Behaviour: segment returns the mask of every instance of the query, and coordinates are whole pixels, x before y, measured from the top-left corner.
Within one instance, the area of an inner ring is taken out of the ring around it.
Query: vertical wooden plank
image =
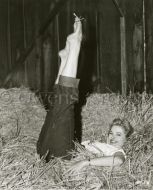
[[[1,0],[0,3],[1,1],[0,8],[0,83],[3,84],[3,81],[8,71],[9,66],[7,65],[9,65],[8,60],[9,62],[8,57],[8,35],[7,31],[8,29],[7,24],[8,8],[8,2],[5,0]]]
[[[41,38],[38,38],[36,41],[36,58],[37,58],[35,67],[35,71],[32,72],[35,72],[36,76],[35,74],[35,78],[33,74],[33,80],[35,80],[35,86],[37,89],[41,89],[41,59],[42,53],[41,44],[42,46]]]
[[[7,12],[8,11],[7,19],[8,17],[7,22],[7,33],[8,47],[8,67],[10,70],[12,66],[12,62],[11,49],[11,34],[10,19],[10,0],[8,0],[7,4],[8,2],[8,5],[7,10],[8,8]]]
[[[60,49],[60,42],[59,38],[60,40],[59,26],[59,15],[57,14],[55,19],[56,21],[56,28],[57,42],[57,50],[59,53]],[[58,55],[58,69],[60,65],[60,58]]]
[[[48,91],[49,83],[50,85],[51,75],[50,77],[51,71],[51,64],[54,64],[52,63],[51,63],[52,53],[51,38],[52,37],[48,36],[43,43],[43,68],[44,72],[43,83],[43,89],[46,93]]]
[[[23,39],[24,37],[23,41],[24,49],[28,48],[27,47],[26,31],[26,19],[25,4],[25,0],[22,0],[22,5],[23,19]],[[24,64],[24,75],[25,85],[28,86],[28,68],[27,67],[28,63],[28,59],[27,59]]]
[[[96,43],[97,47],[96,54],[96,59],[97,65],[96,63],[97,69],[96,68],[97,72],[97,78],[99,79],[101,76],[101,71],[100,58],[100,54],[99,56],[100,52],[100,51],[99,47],[100,49],[99,43],[100,42],[99,35],[99,24],[100,26],[99,18],[99,14],[97,10],[95,15],[96,19]]]
[[[146,78],[147,82],[147,91],[149,91],[153,93],[153,63],[152,65],[153,59],[153,1],[151,0],[149,0],[145,2],[145,4],[146,2],[145,7],[146,12],[145,10],[146,15],[145,13],[146,30],[146,38],[147,36],[146,43],[146,64],[147,74]]]
[[[144,72],[144,91],[148,90],[147,89],[147,80],[146,65],[146,29],[145,14],[145,1],[143,0],[143,58]]]
[[[33,80],[35,79],[35,86],[37,89],[41,89],[41,66],[42,50],[42,42],[41,37],[40,37],[36,39],[35,47],[36,53],[36,60],[35,71],[32,71],[36,73],[35,77],[33,75]],[[41,6],[40,2],[37,1],[35,5],[35,36],[38,36],[40,25],[40,18],[39,16],[40,4]]]
[[[126,37],[125,22],[125,17],[120,17],[120,31],[121,47],[121,78],[122,94],[124,96],[126,96],[127,90],[127,72],[126,57]]]

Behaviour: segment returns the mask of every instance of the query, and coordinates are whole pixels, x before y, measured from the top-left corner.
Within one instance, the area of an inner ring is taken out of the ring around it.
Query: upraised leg
[[[67,38],[66,45],[64,49],[59,52],[59,55],[61,59],[61,63],[58,74],[55,84],[58,84],[59,78],[60,75],[69,77],[76,78],[78,63],[78,59],[81,45],[82,37],[82,25],[80,20],[76,15],[73,29],[74,27],[74,33],[70,34]]]
[[[57,78],[56,83],[57,84],[54,89],[55,97],[53,106],[51,106],[48,112],[37,143],[37,151],[40,157],[47,155],[45,159],[48,161],[50,160],[52,156],[64,156],[69,160],[68,151],[74,148],[74,142],[73,144],[74,136],[74,105],[78,98],[78,84],[79,80],[75,79],[77,71],[78,61],[82,37],[82,25],[79,18],[76,16],[74,26],[74,32],[68,36],[66,43],[66,47],[58,53],[61,59],[61,63],[58,74]]]
[[[79,18],[77,17],[75,18],[74,29],[74,33],[70,34],[67,38],[67,42],[69,47],[69,53],[66,64],[65,65],[62,71],[61,75],[69,77],[76,78],[78,63],[78,59],[81,45],[82,37],[82,24]]]

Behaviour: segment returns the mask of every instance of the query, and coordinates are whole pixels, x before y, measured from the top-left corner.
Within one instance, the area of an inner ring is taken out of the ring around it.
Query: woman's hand
[[[65,174],[69,174],[70,175],[71,174],[80,172],[83,168],[88,166],[89,164],[90,163],[86,160],[82,160],[84,161],[79,161],[74,164],[67,170]]]

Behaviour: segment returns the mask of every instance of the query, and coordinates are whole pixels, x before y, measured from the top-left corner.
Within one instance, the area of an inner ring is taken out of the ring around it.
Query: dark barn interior
[[[86,100],[86,96],[92,92],[109,93],[116,92],[125,95],[131,92],[141,92],[145,91],[149,92],[153,92],[153,77],[152,56],[153,40],[152,36],[153,32],[153,18],[152,14],[153,6],[153,0],[144,1],[140,0],[82,0],[5,0],[0,0],[0,21],[1,25],[0,30],[0,82],[1,88],[8,88],[24,86],[28,87],[36,93],[42,101],[48,110],[48,108],[53,86],[55,81],[60,61],[59,57],[57,56],[60,49],[64,48],[67,35],[71,33],[74,19],[73,12],[84,18],[83,23],[83,40],[79,59],[78,78],[81,78],[79,87],[80,95],[79,102],[76,106],[76,124],[79,138],[81,131],[81,126],[80,111]]]
[[[34,190],[38,189],[43,190],[62,190],[79,189],[94,190],[107,189],[111,190],[124,189],[134,190],[143,189],[151,190],[153,186],[153,63],[153,0],[0,0],[0,168],[0,190]],[[74,21],[80,32],[72,40],[74,46],[73,53],[65,51],[69,56],[65,62],[63,72],[67,64],[73,70],[78,62],[77,76],[80,82],[72,75],[63,75],[59,84],[54,89],[54,85],[61,62],[58,52],[65,47],[65,43],[68,35],[75,31],[73,27]],[[107,145],[118,145],[117,150],[110,155],[105,155],[103,151],[98,154],[88,152],[81,143],[86,141],[89,145],[96,142]],[[79,174],[74,170],[67,175],[74,163],[81,163],[84,170],[80,170]],[[77,51],[81,44],[80,55]],[[79,82],[79,92],[76,86]],[[112,124],[114,120],[120,122]],[[114,126],[119,129],[112,130]],[[79,60],[75,60],[79,54]],[[75,17],[74,13],[79,17]]]
[[[153,40],[152,36],[153,26],[152,22],[153,18],[152,14],[153,4],[152,0],[145,1],[139,0],[87,0],[8,0],[0,0],[0,21],[1,25],[0,30],[0,82],[1,88],[8,88],[24,86],[28,87],[37,94],[47,109],[49,108],[49,102],[52,95],[52,90],[60,62],[58,55],[58,51],[64,47],[67,35],[71,33],[74,19],[73,12],[84,18],[83,25],[83,39],[79,61],[78,76],[81,79],[79,87],[80,94],[79,101],[75,108],[76,116],[76,137],[80,142],[81,134],[81,108],[85,103],[87,95],[93,92],[107,93],[116,92],[125,95],[131,92],[142,92],[145,90],[149,92],[153,92],[153,77],[152,56]]]
[[[119,92],[125,95],[130,91],[135,92],[143,92],[145,89],[148,93],[153,91],[153,86],[152,50],[153,45],[152,36],[153,26],[152,22],[153,18],[152,14],[153,4],[152,0],[144,1],[138,0],[134,1],[130,0],[94,0],[96,1],[88,0],[37,0],[1,0],[0,3],[1,25],[0,30],[0,56],[1,60],[0,65],[0,81],[1,87],[12,87],[27,86],[36,91],[41,93],[44,102],[47,106],[47,93],[51,91],[56,77],[60,60],[57,55],[59,50],[64,47],[67,35],[72,32],[73,19],[73,12],[84,18],[83,25],[83,39],[79,62],[78,76],[81,80],[80,85],[80,100],[83,105],[85,96],[93,91],[105,93],[108,92]]]

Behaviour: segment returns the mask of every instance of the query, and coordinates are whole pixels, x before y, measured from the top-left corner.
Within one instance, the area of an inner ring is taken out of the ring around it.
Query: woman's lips
[[[113,140],[110,140],[111,145],[112,144],[116,144],[117,142]]]

